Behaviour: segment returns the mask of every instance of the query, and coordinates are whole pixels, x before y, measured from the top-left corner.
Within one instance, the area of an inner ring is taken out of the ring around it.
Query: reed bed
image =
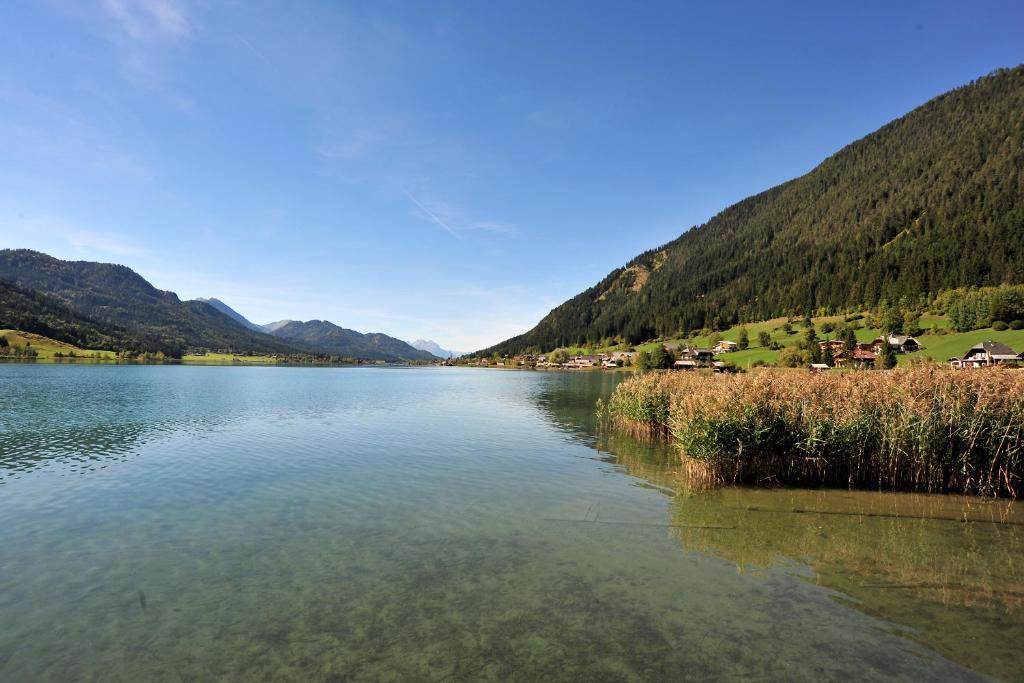
[[[693,373],[650,373],[622,382],[608,401],[599,406],[603,424],[639,437],[671,440],[681,449],[684,471],[696,478],[719,483],[801,485],[959,493],[1017,497],[1024,472],[1024,372],[1002,369],[961,371],[930,366],[881,372],[833,372],[817,374],[767,369],[739,375],[716,375]]]

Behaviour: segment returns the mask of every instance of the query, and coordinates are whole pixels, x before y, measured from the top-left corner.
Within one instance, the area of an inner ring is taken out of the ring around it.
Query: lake
[[[760,680],[1020,680],[1024,634],[1024,512],[1008,501],[862,492],[725,489],[701,493],[681,486],[673,451],[596,431],[594,402],[610,393],[622,373],[569,373],[440,368],[332,368],[2,364],[0,379],[0,680],[146,680],[611,680],[755,679]]]

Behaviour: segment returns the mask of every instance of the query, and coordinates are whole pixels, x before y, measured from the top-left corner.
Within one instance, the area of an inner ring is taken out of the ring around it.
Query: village
[[[870,342],[855,342],[839,339],[828,339],[817,342],[819,362],[808,363],[805,368],[812,372],[823,372],[835,369],[849,369],[866,370],[882,366],[882,357],[887,353],[898,355],[912,354],[925,348],[915,337],[904,335],[878,336]],[[640,351],[629,350],[590,354],[571,355],[561,350],[548,354],[525,354],[497,359],[482,359],[471,361],[473,365],[484,367],[506,367],[579,370],[632,368],[640,365]],[[729,361],[728,355],[740,350],[736,341],[720,340],[712,348],[702,348],[675,342],[662,343],[661,348],[666,364],[648,366],[653,368],[686,371],[708,370],[718,373],[736,372],[741,368]],[[954,369],[983,368],[1024,363],[1024,352],[1019,353],[1004,343],[993,341],[984,341],[969,347],[962,356],[948,358],[947,363]]]

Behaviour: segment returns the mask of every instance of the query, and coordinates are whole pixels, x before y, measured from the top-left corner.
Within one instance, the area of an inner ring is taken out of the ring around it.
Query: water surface
[[[921,680],[1020,677],[1019,643],[1024,642],[1023,516],[1011,503],[971,499],[862,493],[728,490],[696,492],[681,488],[671,451],[595,432],[593,403],[615,386],[616,373],[556,373],[441,368],[413,369],[137,366],[0,365],[0,680],[670,680],[707,678]]]

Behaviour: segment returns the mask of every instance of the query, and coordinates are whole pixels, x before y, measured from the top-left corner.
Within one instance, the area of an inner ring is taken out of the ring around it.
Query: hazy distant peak
[[[259,327],[264,331],[270,333],[274,332],[285,326],[289,324],[297,321],[292,320],[284,319],[262,325]]]
[[[414,348],[428,352],[440,358],[457,357],[464,356],[466,352],[457,351],[445,349],[436,342],[432,340],[417,339],[409,344]]]

